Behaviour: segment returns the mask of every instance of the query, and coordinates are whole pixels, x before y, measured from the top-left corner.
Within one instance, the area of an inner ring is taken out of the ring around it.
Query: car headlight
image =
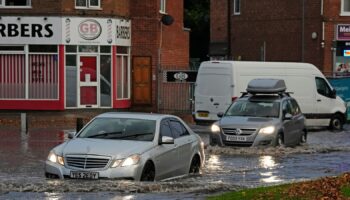
[[[128,166],[134,165],[138,164],[141,158],[140,155],[135,154],[135,155],[130,156],[124,160],[121,166],[123,167]]]
[[[220,127],[218,125],[214,124],[211,126],[211,131],[214,133],[219,133],[220,131]]]
[[[259,133],[266,134],[271,134],[275,132],[275,127],[273,126],[267,126],[269,127],[265,127],[261,129],[260,129]]]
[[[138,164],[141,158],[140,155],[136,154],[131,156],[130,156],[124,159],[118,159],[113,161],[111,165],[111,168],[115,168],[120,166],[124,167]]]
[[[52,162],[55,163],[57,163],[61,165],[64,165],[64,158],[55,154],[54,152],[50,152],[47,159]]]

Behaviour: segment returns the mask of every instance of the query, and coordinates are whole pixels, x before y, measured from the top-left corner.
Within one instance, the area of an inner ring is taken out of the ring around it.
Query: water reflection
[[[221,163],[218,155],[209,155],[209,156],[206,166],[208,170],[220,170],[222,168],[222,164]]]
[[[267,169],[271,169],[276,167],[277,165],[275,161],[274,157],[267,155],[269,156],[261,156],[259,159],[259,163],[260,167]]]

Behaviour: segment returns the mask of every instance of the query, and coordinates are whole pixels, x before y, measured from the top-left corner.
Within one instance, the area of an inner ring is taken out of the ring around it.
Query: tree
[[[185,27],[191,29],[190,36],[190,58],[199,58],[201,61],[208,60],[208,53],[210,37],[210,0],[184,0],[184,6],[185,10],[184,17],[184,21]]]

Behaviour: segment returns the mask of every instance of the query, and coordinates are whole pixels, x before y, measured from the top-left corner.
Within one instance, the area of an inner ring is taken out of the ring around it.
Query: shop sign
[[[63,44],[84,45],[114,45],[131,46],[131,40],[130,21],[122,19],[100,18],[84,18],[73,17],[69,18],[62,18],[63,28],[62,26]]]
[[[337,26],[337,40],[350,40],[350,24],[340,24],[338,25]]]
[[[99,37],[102,31],[101,26],[97,21],[92,19],[88,19],[83,21],[79,24],[78,31],[81,37],[82,38],[88,40],[93,40]]]
[[[61,26],[61,22],[60,18],[50,17],[26,17],[18,16],[14,17],[6,16],[2,16],[0,22],[0,44],[60,44],[62,36],[60,30]]]
[[[163,74],[164,78],[164,82],[181,82],[194,83],[196,80],[197,75],[197,71],[165,71]]]

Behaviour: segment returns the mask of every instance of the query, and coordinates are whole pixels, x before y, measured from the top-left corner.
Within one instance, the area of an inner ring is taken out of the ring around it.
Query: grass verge
[[[217,196],[213,196],[208,198],[210,200],[290,200],[327,199],[335,199],[339,200],[346,199],[350,199],[350,173],[345,173],[341,175],[336,177],[325,177],[317,180],[295,183],[274,186],[254,188],[250,189],[246,189],[238,191],[225,193]]]

